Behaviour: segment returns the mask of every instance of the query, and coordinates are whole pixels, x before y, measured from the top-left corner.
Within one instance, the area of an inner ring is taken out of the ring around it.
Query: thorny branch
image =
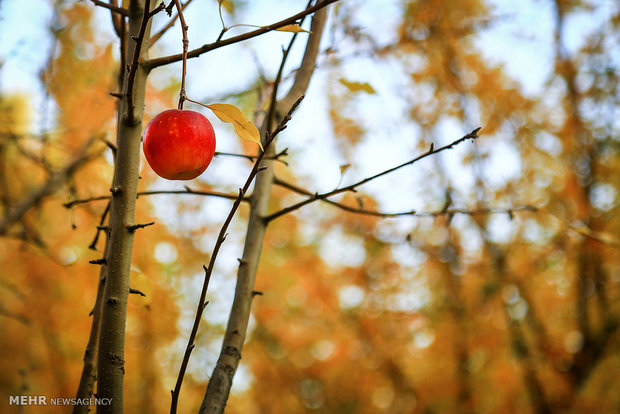
[[[539,211],[537,207],[528,205],[504,208],[460,209],[453,208],[451,209],[443,209],[435,211],[418,211],[414,210],[390,213],[371,210],[360,207],[354,207],[328,199],[319,200],[342,210],[352,213],[379,217],[384,218],[390,218],[404,216],[431,217],[458,215],[456,214],[469,215],[506,214],[512,216],[513,213],[520,211],[529,211],[534,212]],[[299,194],[313,197],[315,195],[308,190],[282,180],[276,177],[274,180],[274,184],[292,191]]]
[[[177,380],[175,388],[172,392],[171,414],[176,413],[180,390],[191,353],[195,346],[194,342],[196,337],[204,309],[207,304],[206,300],[206,295],[210,278],[220,249],[226,237],[226,232],[240,204],[254,179],[259,172],[264,170],[267,167],[259,167],[267,150],[280,132],[284,130],[293,113],[303,98],[303,95],[295,103],[286,116],[278,126],[272,133],[267,133],[263,147],[265,151],[261,152],[254,163],[253,167],[249,174],[243,187],[239,189],[239,194],[222,226],[217,238],[208,266],[203,266],[205,273],[205,277],[199,301],[197,307],[195,319],[186,348]]]
[[[96,246],[98,242],[101,231],[104,231],[105,227],[105,225],[104,227],[105,221],[110,209],[110,204],[109,200],[101,216],[99,225],[97,226],[97,230],[92,242],[91,242],[89,246],[88,246],[90,250],[97,250]]]
[[[343,187],[321,194],[315,194],[311,197],[305,200],[287,207],[268,216],[264,217],[264,221],[269,222],[281,216],[296,210],[306,205],[318,200],[324,200],[334,195],[349,191],[355,192],[356,188],[375,179],[391,173],[399,169],[413,164],[427,157],[452,148],[466,140],[479,138],[478,133],[482,127],[478,127],[468,134],[449,144],[437,149],[432,144],[427,152],[409,161],[366,178],[350,185]]]
[[[262,218],[267,212],[274,175],[273,167],[257,177],[252,196],[242,257],[238,269],[233,302],[219,356],[215,367],[212,371],[199,413],[223,414],[230,393],[233,378],[239,363],[247,331],[253,298],[255,297],[255,281],[265,236],[267,224]],[[298,97],[305,94],[314,70],[319,52],[319,47],[327,15],[326,9],[321,9],[314,14],[311,25],[311,33],[308,37],[302,61],[295,74],[293,83],[284,97],[278,101],[272,98],[271,103],[274,107],[269,109],[268,113],[280,115],[285,113],[297,101]],[[263,140],[267,138],[269,119],[264,119],[260,129],[263,135]],[[269,167],[273,166],[273,161],[263,159],[263,164]],[[268,149],[268,156],[276,152],[273,146]],[[281,67],[285,64],[287,53],[285,53],[281,62]],[[276,92],[274,87],[271,93]]]
[[[301,18],[317,11],[339,0],[323,0],[315,5],[302,11],[290,17],[270,25],[262,27],[253,31],[226,39],[217,41],[213,43],[207,44],[191,51],[187,52],[187,58],[192,58],[197,57],[206,52],[225,46],[247,40],[295,22]],[[179,61],[183,59],[183,54],[177,54],[164,57],[156,58],[145,61],[141,64],[148,70]]]

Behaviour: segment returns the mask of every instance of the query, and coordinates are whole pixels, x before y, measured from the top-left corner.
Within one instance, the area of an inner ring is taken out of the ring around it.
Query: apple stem
[[[184,88],[182,86],[180,93],[178,107],[179,111],[183,109],[183,104],[185,100],[189,100],[186,96]]]

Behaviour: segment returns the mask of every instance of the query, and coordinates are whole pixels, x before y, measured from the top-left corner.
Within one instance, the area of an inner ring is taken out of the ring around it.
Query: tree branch
[[[266,152],[261,152],[257,158],[252,169],[249,174],[243,187],[239,189],[239,194],[221,228],[216,241],[208,266],[203,266],[205,271],[205,278],[203,284],[194,322],[188,341],[175,387],[172,393],[171,414],[176,413],[180,390],[191,353],[195,346],[194,342],[196,337],[202,316],[203,311],[207,304],[206,297],[208,286],[219,251],[226,237],[227,229],[247,191],[258,173],[265,170],[267,168],[260,165],[263,158]],[[297,108],[296,104],[289,112],[288,116],[284,119],[278,129],[266,137],[263,147],[266,151],[275,139],[278,133],[286,127],[286,123],[291,119],[292,112]]]
[[[384,218],[389,218],[405,216],[432,217],[455,215],[459,214],[472,216],[476,215],[495,214],[506,214],[511,215],[516,212],[523,211],[529,211],[536,212],[539,208],[528,205],[504,208],[492,208],[460,209],[456,208],[448,209],[444,209],[433,211],[418,211],[414,210],[390,213],[354,207],[328,199],[319,200],[345,211],[357,214],[373,216]],[[274,184],[290,190],[301,195],[314,196],[314,194],[308,190],[274,177]]]
[[[110,10],[123,16],[129,16],[129,14],[128,10],[121,7],[115,6],[116,5],[106,3],[100,0],[90,0],[94,5],[102,7]]]
[[[215,151],[214,156],[224,156],[244,158],[250,161],[254,162],[257,157],[258,156],[252,155],[240,154],[224,152],[219,152]],[[285,161],[280,159],[280,158],[288,155],[288,148],[285,149],[272,156],[266,157],[263,159],[272,159],[280,162],[285,165],[289,164]]]
[[[176,21],[179,17],[179,13],[177,13],[165,26],[156,33],[152,35],[148,46],[150,48],[174,25]],[[181,11],[184,11],[185,9],[193,0],[187,0],[181,7]]]
[[[288,18],[272,24],[241,35],[235,36],[231,38],[217,41],[213,43],[204,45],[187,53],[187,58],[192,58],[197,57],[206,52],[228,45],[244,41],[293,23],[301,18],[313,13],[338,0],[324,0],[313,6]],[[147,60],[142,63],[147,70],[151,70],[157,67],[165,65],[179,61],[183,59],[183,53]]]
[[[162,3],[150,13],[150,0],[145,0],[144,11],[139,31],[137,36],[130,36],[136,43],[131,64],[129,70],[125,92],[127,101],[127,112],[124,120],[134,125],[142,121],[136,118],[135,111],[134,93],[133,92],[136,74],[138,69],[142,46],[147,29],[148,23],[151,17],[165,8]]]
[[[92,316],[90,335],[85,351],[83,361],[83,368],[76,396],[77,399],[89,398],[93,395],[93,391],[97,376],[97,362],[99,350],[99,340],[101,325],[101,318],[102,304],[105,286],[105,277],[106,267],[102,266],[100,272],[95,304],[91,312]],[[90,411],[88,405],[82,405],[78,404],[73,406],[72,414],[86,414]]]
[[[268,222],[277,218],[285,214],[289,213],[315,201],[326,199],[334,195],[349,191],[355,191],[356,188],[377,178],[384,176],[406,166],[411,165],[431,155],[433,155],[448,149],[451,149],[457,145],[469,139],[475,139],[479,137],[478,133],[481,128],[479,127],[461,138],[445,146],[436,149],[435,150],[433,144],[427,152],[409,161],[366,178],[350,185],[343,187],[321,194],[315,194],[311,197],[305,200],[285,208],[263,218]]]
[[[120,39],[123,34],[122,25],[126,24],[125,23],[125,16],[121,14],[111,11],[111,13],[110,13],[113,26],[115,32],[119,38]],[[112,6],[117,7],[117,3],[116,0],[110,0],[109,3]]]
[[[42,202],[42,200],[53,193],[65,183],[66,179],[72,175],[82,166],[99,155],[99,153],[91,154],[86,153],[96,138],[91,138],[83,147],[75,158],[63,169],[55,173],[44,183],[37,189],[32,192],[6,214],[0,221],[0,235],[5,235],[12,224],[22,219],[25,214],[32,208]]]
[[[125,341],[125,336],[130,274],[134,235],[127,227],[134,224],[139,173],[142,126],[147,73],[137,62],[147,52],[141,48],[142,42],[148,42],[149,30],[149,19],[161,6],[150,13],[150,0],[131,0],[129,7],[129,35],[136,43],[134,50],[133,63],[130,72],[125,74],[124,84],[125,98],[121,101],[116,144],[117,150],[115,160],[109,216],[109,247],[106,257],[106,281],[102,303],[101,322],[97,363],[97,395],[101,398],[110,398],[110,404],[97,406],[97,414],[114,414],[123,412],[123,396]]]
[[[223,198],[234,200],[237,198],[237,194],[233,194],[211,191],[200,191],[194,190],[186,186],[184,190],[158,190],[138,192],[137,197],[164,194],[178,194],[208,196]],[[97,196],[89,198],[74,200],[70,202],[63,204],[64,207],[69,208],[78,205],[92,202],[94,201],[109,200],[112,196]],[[250,198],[249,196],[245,196],[241,201],[248,202]]]
[[[246,335],[254,292],[255,279],[264,241],[267,224],[262,218],[268,207],[274,174],[273,169],[273,160],[264,160],[263,164],[269,168],[258,177],[253,191],[243,255],[238,270],[234,299],[219,357],[212,374],[199,413],[222,414],[229,396],[233,378],[239,363]],[[308,84],[319,52],[319,45],[327,15],[326,9],[321,9],[313,16],[311,28],[301,66],[308,66],[313,69],[309,71],[300,69],[296,72],[294,84]],[[273,95],[278,88],[275,84],[272,93],[272,100],[268,114],[277,115],[286,112],[286,104],[294,106],[296,101],[290,102],[290,95],[287,93],[287,99],[278,103]],[[263,121],[261,130],[266,140],[271,120],[269,115]],[[288,53],[285,51],[278,73],[282,73]],[[266,155],[271,156],[275,152],[274,147],[269,147]],[[296,37],[294,35],[288,50]],[[282,79],[279,75],[275,80]]]

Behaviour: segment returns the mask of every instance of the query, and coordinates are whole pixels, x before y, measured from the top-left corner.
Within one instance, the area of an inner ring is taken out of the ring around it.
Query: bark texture
[[[133,243],[133,232],[127,228],[134,224],[140,161],[140,145],[147,73],[142,66],[138,66],[133,83],[129,82],[126,74],[125,87],[132,85],[131,90],[126,90],[121,107],[121,113],[117,136],[117,149],[114,176],[111,192],[109,231],[109,247],[105,265],[107,269],[106,282],[102,306],[101,327],[99,345],[97,394],[99,398],[111,398],[111,404],[97,406],[97,413],[123,413],[124,352],[126,316],[129,291],[129,280]],[[139,37],[146,2],[142,0],[132,0],[129,9],[129,34],[135,38]],[[128,111],[128,96],[131,96],[132,110]],[[143,42],[148,43],[149,39],[147,27]],[[142,48],[142,58],[146,53],[148,48]],[[132,54],[135,47],[128,47]],[[131,55],[126,61],[133,60]]]

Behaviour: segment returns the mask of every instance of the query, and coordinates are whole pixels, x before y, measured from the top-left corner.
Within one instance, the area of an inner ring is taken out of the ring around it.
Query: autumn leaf
[[[309,31],[304,29],[298,24],[289,24],[276,29],[278,31],[283,31],[295,33],[305,32],[306,33],[312,33]]]
[[[240,109],[233,105],[229,104],[215,103],[216,104],[204,105],[205,106],[213,111],[213,112],[221,121],[233,124],[236,132],[240,138],[247,141],[256,142],[263,149],[260,140],[260,134],[255,125],[244,116]]]
[[[339,81],[342,84],[352,93],[361,92],[365,92],[369,94],[376,94],[376,92],[370,84],[366,82],[363,83],[359,82],[352,82],[347,80],[343,78],[340,78]]]
[[[229,13],[233,13],[234,11],[234,3],[230,1],[222,0],[218,0],[219,5],[223,8]]]

